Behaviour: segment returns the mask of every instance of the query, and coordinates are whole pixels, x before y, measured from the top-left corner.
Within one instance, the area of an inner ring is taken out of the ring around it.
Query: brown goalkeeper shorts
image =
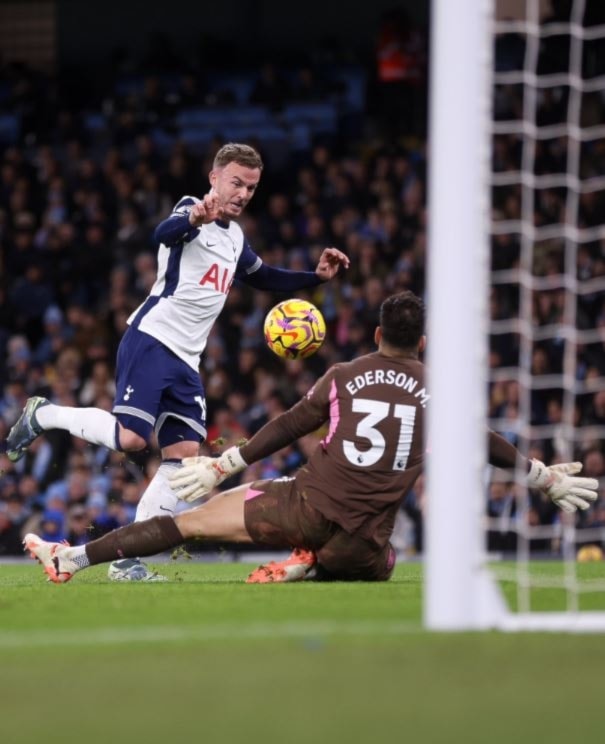
[[[343,580],[383,581],[390,578],[395,564],[395,553],[390,543],[382,547],[348,533],[337,524],[329,520],[310,504],[298,490],[295,478],[281,478],[273,480],[260,480],[250,484],[245,499],[244,512],[245,526],[253,542],[260,545],[283,549],[304,548],[315,552],[320,566],[328,578]]]

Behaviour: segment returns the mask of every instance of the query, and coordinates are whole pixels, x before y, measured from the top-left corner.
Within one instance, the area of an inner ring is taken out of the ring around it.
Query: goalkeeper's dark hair
[[[238,164],[252,169],[257,168],[263,170],[263,161],[258,151],[250,145],[238,143],[227,143],[220,148],[216,154],[213,163],[213,168],[219,168],[224,167],[231,162],[235,162]]]
[[[404,349],[415,349],[424,333],[425,313],[425,307],[423,301],[411,291],[406,290],[388,297],[381,305],[379,318],[383,341],[393,347]]]

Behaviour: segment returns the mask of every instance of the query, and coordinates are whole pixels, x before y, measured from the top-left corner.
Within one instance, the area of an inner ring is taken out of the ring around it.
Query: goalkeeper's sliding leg
[[[50,579],[56,583],[66,583],[77,572],[88,567],[122,558],[153,555],[170,550],[192,539],[238,543],[254,543],[264,547],[283,549],[298,548],[289,560],[274,567],[272,581],[291,581],[303,579],[316,562],[321,575],[344,580],[385,580],[390,577],[394,564],[394,552],[389,543],[383,546],[351,536],[309,504],[298,491],[295,479],[254,481],[219,494],[198,508],[174,516],[160,516],[125,526],[83,546],[74,547],[44,541],[34,534],[25,535],[24,546],[43,566]]]
[[[168,551],[194,538],[242,543],[250,543],[251,539],[245,527],[244,518],[245,488],[239,487],[231,491],[220,494],[202,506],[176,516],[158,516],[117,529],[85,545],[73,547],[58,543],[47,542],[33,534],[27,534],[23,542],[25,550],[40,562],[49,578],[56,583],[66,583],[77,572],[88,567],[121,559],[149,556]]]

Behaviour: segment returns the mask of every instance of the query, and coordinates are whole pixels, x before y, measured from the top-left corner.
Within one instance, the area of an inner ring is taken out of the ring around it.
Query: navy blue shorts
[[[156,434],[160,448],[182,441],[200,441],[206,438],[206,410],[205,393],[199,374],[159,341],[149,335],[129,326],[118,347],[116,370],[116,394],[112,411],[123,426],[149,441],[153,430]]]

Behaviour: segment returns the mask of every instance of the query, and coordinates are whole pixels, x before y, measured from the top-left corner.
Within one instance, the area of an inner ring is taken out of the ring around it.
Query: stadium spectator
[[[16,519],[10,506],[16,503],[19,513],[21,503],[13,497],[0,501],[0,556],[20,554],[21,550],[23,520],[22,521],[18,515]]]
[[[283,76],[278,66],[274,63],[270,61],[266,61],[262,65],[259,72],[258,77],[250,96],[250,102],[254,104],[267,106],[274,111],[280,111],[288,100],[290,93],[290,88],[287,81]]]
[[[386,136],[394,141],[401,137],[403,132],[410,132],[417,136],[424,132],[426,117],[425,109],[426,101],[426,52],[423,35],[412,24],[404,9],[399,7],[388,10],[383,14],[378,32],[376,43],[376,81],[383,130]]]

